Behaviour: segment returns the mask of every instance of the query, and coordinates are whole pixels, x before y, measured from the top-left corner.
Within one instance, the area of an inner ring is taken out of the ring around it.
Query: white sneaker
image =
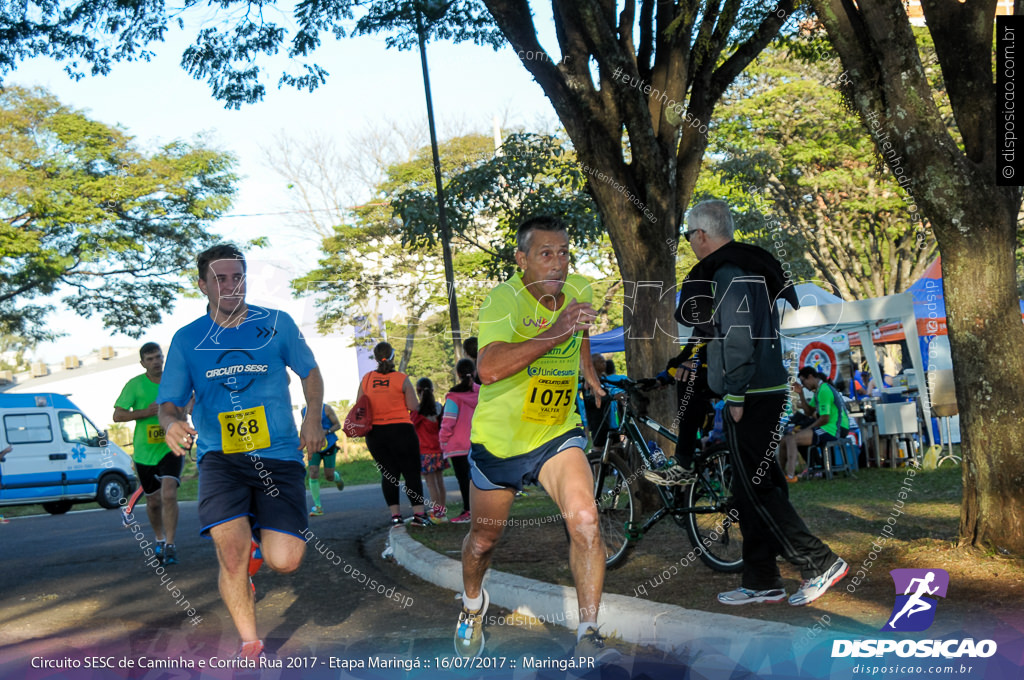
[[[765,602],[770,603],[779,602],[786,598],[786,592],[782,589],[774,589],[754,591],[754,590],[741,587],[735,590],[718,594],[717,598],[720,603],[728,605],[737,605],[759,603]]]
[[[683,486],[694,483],[697,478],[694,472],[677,464],[674,464],[666,469],[660,470],[654,470],[648,469],[644,470],[643,475],[645,479],[659,486]]]
[[[839,556],[826,572],[816,577],[803,581],[800,587],[789,599],[789,604],[796,606],[806,605],[822,596],[830,587],[845,577],[848,571],[848,564]]]

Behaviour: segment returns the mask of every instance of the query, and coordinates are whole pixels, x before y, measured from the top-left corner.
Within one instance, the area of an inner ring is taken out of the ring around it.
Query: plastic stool
[[[830,441],[826,443],[825,448],[824,462],[826,479],[833,479],[833,473],[843,472],[850,476],[854,476],[854,463],[850,462],[853,460],[852,443],[845,439]]]

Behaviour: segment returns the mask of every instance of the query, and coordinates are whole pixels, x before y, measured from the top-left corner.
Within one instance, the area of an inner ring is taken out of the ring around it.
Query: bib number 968
[[[257,419],[252,419],[236,424],[230,421],[225,424],[226,429],[230,437],[240,436],[253,435],[260,433],[260,428]]]

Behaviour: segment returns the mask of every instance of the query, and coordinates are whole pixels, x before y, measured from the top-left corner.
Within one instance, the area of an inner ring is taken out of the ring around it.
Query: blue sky
[[[157,56],[150,62],[115,64],[111,75],[72,81],[55,61],[40,59],[22,62],[5,83],[45,86],[64,103],[87,110],[92,117],[109,124],[120,124],[144,146],[154,146],[178,139],[190,140],[201,133],[210,144],[238,156],[239,193],[230,215],[213,226],[221,234],[240,241],[259,235],[267,235],[281,271],[280,283],[316,264],[307,244],[300,250],[278,214],[290,208],[285,182],[266,166],[261,148],[283,129],[300,138],[310,131],[331,134],[342,144],[348,135],[384,118],[426,123],[425,108],[418,52],[385,49],[384,35],[326,41],[314,59],[331,73],[327,83],[312,93],[275,87],[281,68],[266,60],[267,95],[264,102],[229,111],[212,98],[206,82],[194,80],[179,67],[180,55],[193,35],[173,28],[166,42],[152,47]],[[509,46],[498,51],[470,44],[431,43],[428,48],[435,113],[440,129],[450,119],[463,120],[481,132],[488,132],[494,115],[527,127],[557,120],[551,106]],[[104,344],[131,345],[137,342],[125,336],[108,336],[98,318],[83,320],[61,310],[51,319],[55,329],[72,335],[37,348],[36,357],[54,362],[69,354],[83,354]],[[169,321],[146,335],[168,343],[173,330],[202,312],[202,304],[182,303]],[[559,59],[550,19],[536,19],[552,58]],[[275,285],[279,295],[286,295],[285,286]],[[264,302],[274,302],[272,294]]]

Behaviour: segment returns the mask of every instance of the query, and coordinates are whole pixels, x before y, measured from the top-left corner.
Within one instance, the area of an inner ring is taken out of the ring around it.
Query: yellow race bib
[[[165,439],[165,433],[159,424],[149,424],[146,429],[146,433],[147,443],[152,444],[157,444],[164,443]]]
[[[263,405],[243,410],[220,413],[218,417],[221,427],[222,449],[224,454],[246,453],[261,449],[267,448],[271,445],[264,407]]]
[[[526,394],[521,419],[527,422],[545,425],[556,425],[565,422],[571,409],[576,387],[576,376],[551,376],[533,375],[530,380]]]

